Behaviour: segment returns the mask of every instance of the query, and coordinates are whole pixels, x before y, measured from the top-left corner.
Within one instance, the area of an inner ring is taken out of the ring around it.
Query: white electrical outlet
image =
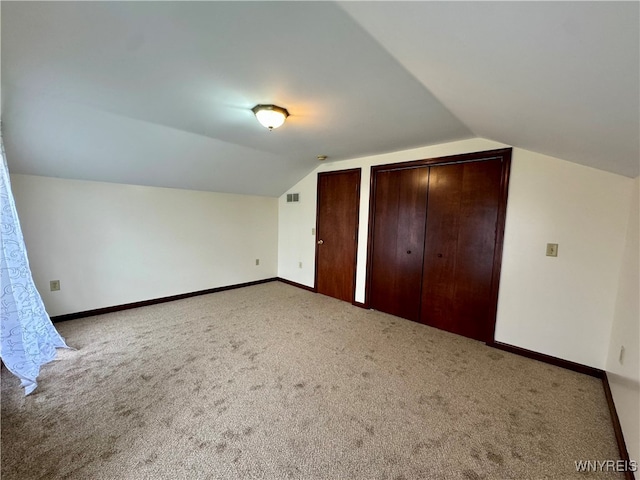
[[[311,234],[314,235],[316,234],[316,229],[314,228],[311,229]]]
[[[255,265],[258,266],[260,262],[260,260],[258,259],[255,260]]]
[[[50,282],[50,291],[59,291],[60,289],[60,281],[58,280],[53,280],[51,281]]]
[[[299,262],[299,267],[301,270],[302,266],[302,262]]]
[[[626,347],[622,346],[620,348],[619,359],[619,363],[622,365],[624,362],[625,348]]]

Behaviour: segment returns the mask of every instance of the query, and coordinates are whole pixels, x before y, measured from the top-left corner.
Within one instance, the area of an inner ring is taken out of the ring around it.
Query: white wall
[[[640,250],[639,231],[640,201],[639,191],[640,187],[640,176],[634,182],[626,241],[620,277],[608,358],[606,368],[614,400],[629,453],[631,458],[640,461],[640,307],[639,254]],[[625,350],[622,363],[620,363],[620,351],[622,345]]]
[[[278,198],[278,258],[284,260],[278,262],[278,276],[308,286],[313,286],[315,271],[315,238],[312,234],[312,229],[316,228],[316,200],[317,186],[316,172],[305,177],[288,192],[301,192],[298,203],[286,203],[286,194]]]
[[[12,186],[35,281],[50,315],[71,313],[275,277],[277,272],[277,198],[270,198],[62,179],[25,175],[11,175]],[[60,279],[62,290],[50,293],[49,280]],[[254,265],[258,257],[261,265]]]
[[[515,149],[513,169],[511,173],[496,331],[496,340],[597,368],[605,368],[628,217],[632,179],[519,149]],[[559,244],[557,258],[545,256],[546,242]]]
[[[495,340],[598,368],[604,368],[612,322],[631,194],[631,179],[514,147],[512,164]],[[279,276],[313,287],[315,246],[311,230],[315,225],[317,172],[362,167],[362,174],[356,300],[363,303],[365,289],[369,194],[371,165],[390,163],[502,148],[507,145],[483,139],[467,140],[345,161],[323,164],[288,191],[301,193],[301,203],[297,205],[285,204],[285,194],[279,200],[279,225],[280,245],[278,261]],[[546,243],[559,243],[559,256],[551,259],[545,256]],[[303,268],[297,268],[301,260]]]

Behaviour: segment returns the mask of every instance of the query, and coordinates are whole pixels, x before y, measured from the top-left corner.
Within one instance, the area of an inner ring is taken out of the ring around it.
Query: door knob
[[[325,242],[321,239],[322,240],[318,240],[317,243],[319,245],[325,244],[323,243]]]
[[[407,254],[411,254],[411,250],[407,250],[406,254],[407,252]]]
[[[438,252],[437,257],[442,258],[443,256],[440,252],[439,254]]]

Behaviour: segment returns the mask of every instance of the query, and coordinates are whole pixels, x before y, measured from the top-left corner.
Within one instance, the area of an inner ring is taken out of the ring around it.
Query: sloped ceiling
[[[638,176],[639,40],[638,3],[576,3],[344,2],[6,2],[2,2],[2,120],[9,167],[12,172],[101,181],[273,196],[279,195],[317,166],[317,154],[338,160],[479,136],[629,176]],[[281,129],[269,132],[258,124],[250,109],[257,103],[274,103],[288,108],[292,115]]]
[[[640,2],[578,2],[403,2],[401,7],[393,2],[344,2],[341,6],[476,135],[631,177],[638,176],[640,159],[639,121],[640,103]]]

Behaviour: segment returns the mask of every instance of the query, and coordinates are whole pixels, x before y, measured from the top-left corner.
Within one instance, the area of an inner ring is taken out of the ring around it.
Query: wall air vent
[[[299,202],[299,193],[291,193],[287,194],[287,203],[294,203]]]

